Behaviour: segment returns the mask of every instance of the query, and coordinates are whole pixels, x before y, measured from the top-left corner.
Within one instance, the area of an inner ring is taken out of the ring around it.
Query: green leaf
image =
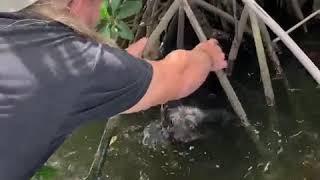
[[[123,19],[131,16],[137,14],[141,10],[142,6],[142,2],[139,0],[132,1],[128,0],[120,7],[120,8],[119,12],[116,17],[119,19]]]
[[[102,35],[107,38],[110,39],[111,39],[111,24],[109,24],[105,26],[102,31]]]
[[[119,31],[118,33],[120,37],[124,39],[131,40],[134,38],[134,34],[133,33],[125,22],[121,21],[119,21],[117,25],[118,29],[119,27]]]
[[[107,7],[111,6],[110,5],[109,0],[102,0],[105,2],[103,2],[106,6]]]
[[[104,0],[107,11],[109,15],[109,18],[112,14],[112,10],[110,2],[110,0]]]
[[[117,15],[115,14],[119,7],[121,3],[121,0],[111,0],[111,4],[112,14],[113,16]]]
[[[103,4],[100,9],[100,13],[101,19],[108,19],[109,18],[109,14],[107,8],[108,7],[107,2],[109,1],[104,1]]]
[[[115,40],[117,39],[119,34],[119,30],[117,26],[114,24],[113,26],[112,24],[111,31],[111,38]]]

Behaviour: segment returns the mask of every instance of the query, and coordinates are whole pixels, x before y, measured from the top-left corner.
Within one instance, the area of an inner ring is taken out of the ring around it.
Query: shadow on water
[[[211,179],[226,180],[236,180],[240,179],[257,180],[263,179],[278,180],[317,180],[320,176],[320,143],[319,139],[320,125],[320,100],[320,89],[317,89],[315,83],[308,77],[306,72],[291,55],[284,53],[281,58],[288,78],[292,88],[301,90],[289,92],[293,95],[289,97],[280,80],[273,81],[276,96],[277,108],[278,131],[270,131],[268,109],[265,105],[261,83],[255,71],[249,72],[241,77],[236,78],[232,83],[249,116],[251,123],[260,131],[261,141],[270,147],[273,143],[282,145],[275,149],[277,156],[270,164],[263,165],[254,145],[250,140],[243,128],[236,124],[230,127],[219,129],[206,138],[187,144],[170,144],[164,147],[152,148],[142,145],[143,129],[152,122],[160,120],[159,110],[155,108],[146,112],[122,117],[119,123],[120,129],[112,141],[108,153],[108,157],[104,170],[102,179],[121,180],[161,180],[165,179],[172,180],[207,180]],[[89,169],[101,135],[104,127],[104,122],[91,124],[80,129],[69,138],[56,154],[52,156],[48,164],[59,170],[59,179],[79,179],[85,177]],[[272,136],[276,136],[276,143],[272,141]]]

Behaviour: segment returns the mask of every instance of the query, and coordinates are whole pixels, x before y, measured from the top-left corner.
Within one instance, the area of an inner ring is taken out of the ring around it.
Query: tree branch
[[[283,42],[288,48],[296,57],[306,69],[318,84],[320,84],[320,72],[318,68],[311,60],[301,49],[292,39],[280,26],[280,25],[273,20],[268,13],[263,10],[254,0],[241,0],[249,7],[251,11],[257,14],[261,20],[263,20],[265,24],[269,26],[272,31],[277,35],[278,35]]]
[[[158,59],[159,57],[159,49],[158,51],[160,44],[160,36],[162,32],[166,29],[170,21],[179,8],[180,4],[181,4],[181,0],[175,0],[171,5],[167,12],[166,13],[163,17],[158,25],[155,30],[151,34],[144,50],[143,56],[150,59]]]
[[[298,0],[291,0],[291,3],[288,4],[291,4],[292,7],[294,12],[296,15],[296,17],[300,20],[298,21],[302,21],[304,18],[304,16],[300,6]],[[306,24],[304,24],[303,27],[304,30],[307,34],[308,30]]]
[[[229,53],[228,60],[228,64],[227,73],[229,76],[232,75],[234,64],[236,60],[240,46],[242,41],[244,30],[247,24],[248,18],[249,17],[248,8],[245,6],[242,12],[239,23],[238,24],[238,30],[236,30],[235,36],[233,41],[232,44],[231,49]]]
[[[185,26],[185,13],[183,7],[180,6],[179,9],[178,25],[177,38],[177,48],[179,49],[183,49],[184,47],[184,36],[185,32],[184,34]]]
[[[107,153],[110,143],[112,137],[115,132],[116,132],[118,124],[118,117],[115,117],[108,120],[107,120],[104,131],[101,137],[99,145],[94,157],[94,159],[92,163],[88,174],[85,180],[95,180],[99,178],[102,174],[102,169],[107,158]]]
[[[270,75],[266,59],[266,57],[260,31],[258,20],[255,14],[251,11],[249,14],[251,22],[254,38],[255,43],[257,52],[260,70],[262,82],[263,82],[264,91],[266,99],[266,102],[268,106],[274,106],[275,102],[274,97],[274,93],[272,88],[272,84],[270,79]]]

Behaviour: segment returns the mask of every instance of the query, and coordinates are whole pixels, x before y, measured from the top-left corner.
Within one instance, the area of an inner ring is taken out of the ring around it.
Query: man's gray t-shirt
[[[61,24],[53,22],[49,23],[40,19],[27,18],[22,15],[1,13],[0,18],[0,180],[17,180],[26,179],[32,175],[36,169],[40,167],[61,144],[67,135],[80,125],[91,120],[103,120],[122,112],[136,104],[146,92],[152,77],[152,67],[148,63],[128,55],[125,51],[94,42],[79,35],[69,28]]]

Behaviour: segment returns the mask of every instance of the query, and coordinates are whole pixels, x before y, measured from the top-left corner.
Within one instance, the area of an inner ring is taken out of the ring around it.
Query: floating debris
[[[305,122],[305,120],[296,120],[297,123],[301,124]]]
[[[251,165],[248,169],[248,172],[242,177],[245,179],[251,174],[253,167]]]
[[[284,150],[283,147],[279,147],[281,148],[277,151],[277,155],[281,154]]]
[[[125,138],[129,138],[129,134],[128,133],[124,133],[123,136]]]
[[[278,135],[278,137],[282,137],[281,133],[279,132],[281,131],[274,130],[272,131]]]
[[[288,91],[293,92],[291,93],[301,91],[301,89],[295,88],[289,88]]]
[[[111,139],[109,144],[110,146],[116,142],[118,138],[117,136],[113,136]]]
[[[290,138],[294,138],[302,134],[303,132],[304,131],[299,131],[299,132],[289,137]]]
[[[71,151],[73,152],[70,152],[63,156],[65,158],[69,157],[77,153],[76,151]]]
[[[263,171],[265,174],[268,170],[269,171],[271,163],[270,160],[265,166]]]
[[[263,167],[264,165],[264,163],[258,163],[257,166],[257,168]]]
[[[139,172],[140,174],[139,180],[149,180],[150,179],[147,174],[142,171]]]

